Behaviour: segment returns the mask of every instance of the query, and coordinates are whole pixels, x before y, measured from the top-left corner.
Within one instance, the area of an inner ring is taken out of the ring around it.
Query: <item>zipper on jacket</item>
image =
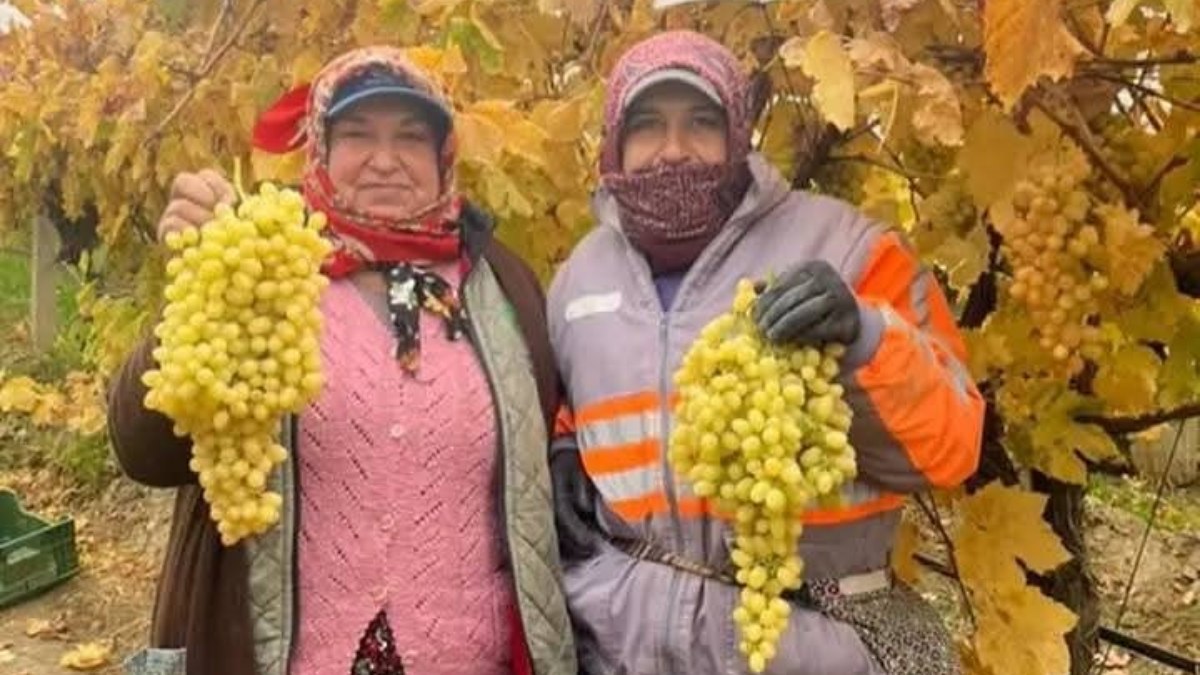
[[[659,367],[660,380],[659,384],[660,404],[660,463],[662,468],[663,484],[672,521],[673,537],[676,549],[682,552],[684,548],[681,517],[679,510],[673,469],[670,464],[669,440],[671,431],[671,412],[669,396],[671,377],[667,367],[669,360],[669,333],[670,311],[660,311],[659,320],[659,340],[661,353]]]

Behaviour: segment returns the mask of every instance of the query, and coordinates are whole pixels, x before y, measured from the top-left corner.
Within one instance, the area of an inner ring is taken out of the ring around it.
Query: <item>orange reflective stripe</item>
[[[554,421],[554,437],[573,435],[576,431],[575,421],[570,409],[564,405],[559,408]]]
[[[627,444],[587,448],[581,455],[583,466],[589,475],[596,476],[639,468],[656,464],[659,458],[659,440],[653,438],[645,441]]]
[[[842,524],[859,520],[881,513],[898,509],[903,507],[905,499],[902,495],[888,493],[875,500],[844,508],[813,510],[805,513],[802,518],[803,524],[817,526]]]
[[[610,420],[627,415],[637,414],[657,409],[660,404],[660,398],[656,391],[645,391],[606,399],[580,408],[576,415],[576,422],[579,427],[592,423]]]
[[[668,510],[668,505],[666,495],[660,492],[641,497],[614,501],[609,504],[612,511],[627,521],[636,522],[644,519],[656,513],[661,513]]]
[[[681,517],[696,518],[710,515],[725,520],[729,519],[718,515],[714,503],[708,499],[699,497],[686,497],[679,499],[677,503]]]
[[[916,312],[908,291],[919,271],[917,260],[907,251],[896,233],[887,233],[880,237],[871,249],[870,256],[856,285],[856,293],[864,298],[881,300],[892,306],[900,315],[916,325],[917,319]]]

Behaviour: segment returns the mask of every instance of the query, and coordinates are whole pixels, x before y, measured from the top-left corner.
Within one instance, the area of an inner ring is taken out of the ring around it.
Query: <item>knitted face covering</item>
[[[748,83],[736,59],[725,47],[701,35],[687,31],[673,31],[656,36],[636,45],[619,60],[611,76],[605,112],[605,139],[601,157],[602,184],[617,200],[622,231],[646,257],[655,273],[675,271],[689,266],[718,233],[743,198],[751,180],[745,160],[750,148],[751,126],[747,110]],[[721,100],[728,121],[728,156],[725,164],[709,165],[695,163],[655,167],[645,171],[626,173],[621,170],[621,144],[627,93],[647,76],[667,68],[682,68],[697,74],[710,84]]]

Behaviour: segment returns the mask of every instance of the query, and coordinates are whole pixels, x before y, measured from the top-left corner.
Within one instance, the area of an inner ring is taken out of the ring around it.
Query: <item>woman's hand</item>
[[[168,233],[192,227],[200,227],[213,218],[215,209],[219,204],[233,204],[236,198],[236,194],[232,185],[218,171],[207,169],[196,173],[181,173],[174,179],[170,192],[169,202],[157,226],[157,237],[159,242],[163,242]]]
[[[788,270],[762,293],[756,303],[753,316],[761,332],[772,342],[779,344],[796,344],[808,346],[818,346],[829,342],[849,344],[858,336],[860,329],[859,307],[856,298],[836,270],[824,260],[814,260]]]

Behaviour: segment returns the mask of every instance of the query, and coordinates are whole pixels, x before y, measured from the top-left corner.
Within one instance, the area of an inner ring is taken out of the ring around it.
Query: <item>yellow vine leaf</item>
[[[1080,485],[1086,482],[1087,468],[1079,454],[1095,461],[1111,459],[1119,456],[1119,450],[1111,437],[1097,426],[1078,422],[1074,419],[1075,414],[1083,411],[1086,400],[1078,394],[1063,390],[1048,400],[1041,402],[1035,409],[1036,417],[1029,434],[1032,454],[1028,463],[1052,477],[1065,482]]]
[[[92,642],[79,645],[62,656],[60,660],[60,667],[78,671],[90,671],[99,669],[110,664],[113,656],[111,646],[101,642]]]
[[[816,107],[827,120],[843,131],[853,126],[856,114],[855,87],[853,67],[849,55],[842,45],[839,37],[832,32],[824,30],[807,39],[791,38],[779,50],[786,66],[790,68],[798,67],[807,75],[815,80],[814,95]]]
[[[975,610],[977,626],[974,636],[974,655],[980,665],[997,673],[1064,673],[1068,670],[1069,656],[1063,636],[1074,627],[1077,618],[1070,611],[1026,584],[1025,569],[1045,574],[1070,560],[1071,556],[1041,516],[1047,497],[993,482],[961,502],[962,519],[953,537],[958,570],[969,590]]]
[[[1114,0],[1105,14],[1105,21],[1114,27],[1119,27],[1124,24],[1133,10],[1140,4],[1142,0]]]
[[[1162,255],[1165,248],[1154,236],[1151,226],[1139,223],[1136,211],[1113,205],[1108,205],[1098,210],[1104,221],[1104,246],[1105,268],[1111,281],[1116,289],[1127,295],[1136,293]]]
[[[1168,356],[1159,373],[1160,402],[1165,407],[1174,407],[1200,399],[1200,316],[1189,308],[1174,335],[1168,344]]]
[[[962,112],[954,85],[939,71],[923,64],[915,64],[907,72],[916,84],[916,103],[911,122],[918,134],[943,145],[953,146],[962,144],[964,136]]]
[[[9,412],[32,413],[37,407],[40,389],[36,381],[26,375],[6,380],[0,387],[0,412]]]
[[[1082,47],[1066,28],[1061,17],[1062,0],[988,0],[984,7],[984,45],[986,57],[985,76],[1006,110],[1010,110],[1027,88],[1033,85],[1043,76],[1056,80],[1073,74],[1075,61],[1083,51]]]
[[[1163,0],[1163,4],[1171,16],[1172,23],[1176,32],[1181,34],[1189,32],[1195,24],[1198,11],[1196,0]]]
[[[469,111],[463,111],[456,115],[455,122],[458,138],[459,136],[460,160],[471,161],[483,164],[493,164],[498,162],[506,143],[504,131],[489,116]]]
[[[1154,407],[1158,389],[1157,381],[1162,362],[1153,350],[1138,344],[1128,344],[1111,353],[1107,353],[1098,361],[1099,368],[1093,385],[1095,394],[1106,402],[1112,410],[1122,413],[1135,413],[1146,412]]]
[[[967,235],[949,234],[935,247],[931,248],[925,257],[947,271],[950,285],[958,289],[969,288],[987,268],[990,245],[985,227],[973,227]]]
[[[965,175],[967,187],[978,208],[986,209],[1010,192],[1022,174],[1034,147],[1028,138],[1022,135],[1008,118],[993,110],[988,110],[979,115],[970,126],[966,134],[964,145],[958,156],[958,165]]]

